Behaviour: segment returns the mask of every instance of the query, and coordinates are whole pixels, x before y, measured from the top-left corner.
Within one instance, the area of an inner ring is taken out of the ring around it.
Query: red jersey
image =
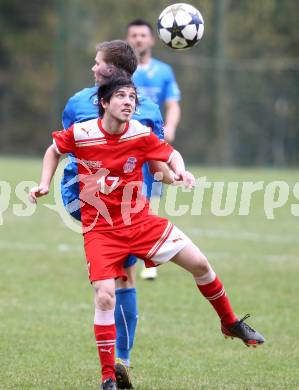
[[[123,132],[114,136],[106,131],[102,126],[101,118],[75,124],[66,131],[59,131],[53,132],[54,143],[59,154],[73,153],[77,159],[80,186],[81,216],[84,231],[94,230],[105,231],[140,224],[149,211],[149,202],[141,193],[143,180],[142,173],[142,166],[146,161],[153,160],[169,162],[174,151],[170,145],[153,134],[151,129],[134,120],[127,123]]]

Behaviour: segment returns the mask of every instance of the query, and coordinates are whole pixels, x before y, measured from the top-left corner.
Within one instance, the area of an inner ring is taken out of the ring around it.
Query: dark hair
[[[134,50],[129,44],[122,40],[114,40],[100,43],[96,45],[96,51],[103,53],[103,59],[107,64],[111,64],[116,68],[123,70],[132,76],[136,69],[138,64],[138,61]]]
[[[102,98],[104,102],[110,102],[112,95],[120,89],[124,87],[128,87],[133,88],[136,94],[136,106],[139,104],[136,87],[130,78],[121,76],[121,77],[112,78],[110,81],[103,85],[98,88],[97,96],[98,98],[99,116],[103,116],[104,112],[104,109],[101,103]]]
[[[151,32],[152,35],[154,35],[154,30],[151,24],[148,22],[142,19],[136,19],[132,21],[127,25],[127,31],[128,31],[130,27],[137,26],[144,26],[148,27]]]

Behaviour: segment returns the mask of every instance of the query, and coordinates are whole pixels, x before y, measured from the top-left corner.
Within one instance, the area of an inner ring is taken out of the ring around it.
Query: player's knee
[[[95,293],[95,303],[96,307],[102,310],[109,310],[114,309],[115,305],[115,296],[114,292],[100,289],[97,289]]]
[[[198,251],[194,265],[193,275],[196,276],[200,276],[205,274],[209,271],[210,267],[207,257],[200,251],[198,249]]]

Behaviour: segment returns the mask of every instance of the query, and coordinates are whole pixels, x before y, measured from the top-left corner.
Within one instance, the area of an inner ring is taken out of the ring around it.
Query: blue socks
[[[136,288],[123,288],[116,290],[116,297],[115,318],[117,338],[116,341],[116,357],[121,359],[125,361],[129,366],[130,352],[133,346],[138,315],[137,307]]]

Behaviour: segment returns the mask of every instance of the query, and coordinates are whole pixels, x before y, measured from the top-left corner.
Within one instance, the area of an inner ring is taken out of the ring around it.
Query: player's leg
[[[135,256],[131,256],[127,259],[131,264],[127,264],[126,270],[128,277],[127,281],[117,280],[116,285],[116,299],[115,318],[117,330],[116,356],[124,361],[128,367],[130,364],[130,352],[133,346],[138,316],[136,289],[136,264],[137,260]]]
[[[187,244],[171,261],[175,263],[190,272],[193,276],[196,282],[198,288],[201,292],[211,303],[222,321],[227,324],[233,324],[237,319],[231,307],[229,300],[225,291],[223,285],[216,275],[214,271],[201,251],[190,240]]]
[[[173,262],[190,272],[193,276],[199,290],[206,299],[211,303],[218,315],[221,321],[221,331],[227,336],[240,338],[247,346],[254,346],[264,343],[264,337],[247,325],[244,321],[245,317],[239,321],[232,308],[227,294],[221,281],[217,276],[206,258],[199,249],[190,240],[183,249],[172,258],[172,262]]]
[[[107,387],[107,381],[112,382],[112,386],[116,384],[115,369],[115,353],[116,331],[114,315],[115,303],[115,283],[114,279],[109,279],[105,280],[99,280],[92,283],[94,290],[95,313],[94,320],[94,330],[98,353],[102,369],[102,388]]]
[[[116,330],[114,313],[115,309],[115,279],[127,276],[123,267],[124,260],[128,254],[127,244],[118,238],[117,232],[110,232],[108,235],[103,232],[91,231],[84,234],[84,244],[87,263],[89,273],[89,277],[94,289],[95,312],[94,321],[94,330],[102,372],[102,384],[101,388],[105,389],[116,388],[115,363]]]
[[[228,297],[222,283],[215,273],[205,256],[192,242],[183,232],[166,220],[157,216],[152,215],[147,218],[148,223],[144,224],[142,233],[136,242],[136,255],[139,250],[144,252],[139,256],[145,259],[146,265],[150,261],[155,264],[162,264],[171,260],[192,274],[199,290],[206,299],[211,303],[221,320],[221,329],[224,334],[233,337],[237,337],[244,341],[246,345],[256,345],[264,343],[264,338],[257,332],[248,326],[244,321],[245,318],[239,321],[233,311]]]
[[[133,346],[134,342],[138,316],[136,286],[136,269],[137,257],[130,255],[125,263],[126,272],[128,277],[126,281],[119,279],[116,282],[116,305],[115,310],[116,336],[116,363],[115,368],[118,387],[127,389],[132,388],[132,384],[130,378],[128,369],[130,365],[130,352]]]

